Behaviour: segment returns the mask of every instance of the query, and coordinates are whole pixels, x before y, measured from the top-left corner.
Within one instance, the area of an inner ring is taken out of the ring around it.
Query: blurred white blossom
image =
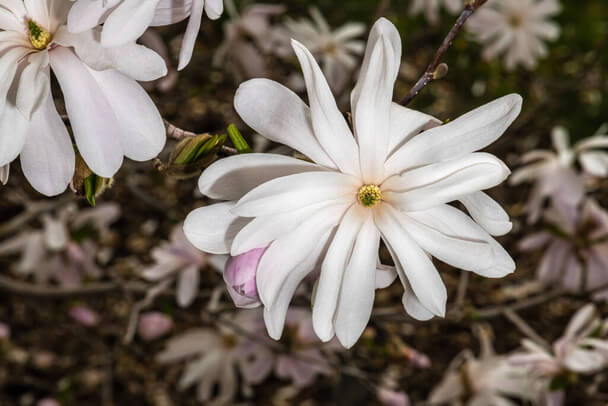
[[[512,365],[506,356],[498,355],[494,351],[491,339],[491,333],[485,328],[480,328],[476,331],[481,344],[481,352],[479,357],[475,357],[471,351],[466,350],[457,356],[452,362],[441,381],[432,391],[428,400],[428,405],[475,406],[512,406],[516,405],[510,399],[515,398],[534,403],[540,396],[540,386],[538,381],[530,378],[527,374],[526,368]]]
[[[292,37],[303,44],[320,62],[324,74],[329,84],[333,90],[341,91],[351,78],[352,71],[357,68],[358,61],[365,48],[365,42],[359,39],[365,32],[366,26],[362,23],[350,22],[337,29],[333,30],[317,8],[313,7],[309,10],[312,20],[306,19],[295,20],[287,19],[285,25]]]
[[[8,182],[9,177],[10,173],[10,164],[6,164],[6,165],[0,167],[0,182],[2,185],[6,185]]]
[[[199,291],[200,274],[208,265],[222,272],[227,257],[207,254],[200,251],[190,243],[184,234],[182,225],[178,225],[173,228],[170,237],[170,241],[163,241],[160,246],[153,249],[151,255],[156,263],[142,270],[142,277],[149,281],[163,281],[169,278],[177,280],[177,288],[176,299],[180,307],[187,307],[191,305]]]
[[[467,22],[467,27],[484,46],[483,55],[484,59],[493,59],[504,53],[504,66],[510,70],[520,64],[529,69],[535,68],[538,59],[546,56],[547,52],[545,41],[557,39],[560,33],[560,26],[549,19],[559,13],[561,7],[558,0],[489,0],[486,4],[479,8]]]
[[[500,137],[520,112],[522,100],[518,95],[505,96],[444,125],[421,131],[439,120],[391,102],[401,60],[401,38],[395,27],[387,19],[380,19],[372,29],[359,80],[351,96],[353,133],[337,105],[321,69],[308,49],[294,39],[293,46],[306,79],[310,109],[300,98],[280,84],[266,79],[255,79],[242,84],[235,97],[235,108],[243,120],[256,131],[269,139],[289,146],[310,158],[313,163],[275,154],[243,154],[219,160],[204,172],[198,182],[201,193],[222,202],[200,208],[189,214],[184,225],[185,234],[195,246],[206,252],[236,256],[256,248],[268,247],[257,267],[256,282],[270,336],[277,339],[281,336],[289,304],[297,288],[307,275],[320,268],[320,274],[314,296],[313,323],[317,335],[325,342],[336,336],[346,348],[353,346],[364,330],[371,315],[378,279],[385,288],[399,275],[404,288],[403,304],[409,314],[421,321],[444,315],[447,292],[429,254],[451,265],[488,277],[502,277],[514,271],[515,263],[490,234],[501,235],[510,231],[511,223],[499,204],[480,191],[500,184],[510,173],[504,163],[490,154],[477,152]],[[387,245],[396,264],[396,269],[378,270],[378,251],[381,237]],[[460,199],[476,221],[448,203]]]
[[[0,10],[2,10],[0,47],[3,51],[0,61],[6,68],[2,80],[5,85],[0,92],[0,167],[9,163],[19,156],[24,174],[33,187],[45,195],[57,195],[65,190],[74,173],[75,155],[70,135],[55,106],[51,88],[51,69],[59,83],[78,150],[92,171],[105,178],[111,178],[121,166],[124,156],[141,161],[151,159],[161,151],[166,141],[163,121],[153,102],[135,80],[153,80],[167,73],[163,59],[152,51],[130,41],[118,48],[104,49],[100,44],[94,27],[79,34],[70,34],[65,25],[72,2],[68,0],[48,0],[28,1],[0,0]]]
[[[555,152],[547,150],[533,150],[523,155],[520,161],[526,165],[515,170],[508,182],[514,186],[524,182],[535,182],[526,206],[529,222],[534,223],[540,218],[544,202],[548,197],[559,206],[566,206],[575,207],[582,199],[585,192],[583,176],[577,171],[574,165],[578,161],[587,176],[604,177],[608,175],[608,153],[597,149],[608,148],[607,126],[602,126],[593,136],[580,141],[573,146],[570,145],[569,135],[566,129],[562,127],[555,127],[552,132],[551,137]]]
[[[558,401],[551,404],[555,406],[561,405],[564,399],[563,392],[569,380],[569,373],[588,375],[602,371],[608,366],[608,319],[602,320],[598,315],[597,310],[593,304],[589,304],[577,311],[569,322],[564,335],[555,342],[550,350],[528,339],[522,340],[522,351],[509,357],[509,362],[515,366],[527,368],[530,380],[543,379],[545,390],[545,397]]]
[[[423,13],[425,17],[433,26],[439,22],[440,10],[443,6],[449,13],[454,14],[458,13],[462,9],[464,8],[464,4],[463,0],[411,0],[410,15],[416,15]]]
[[[520,241],[519,246],[522,251],[534,251],[544,247],[544,251],[536,272],[536,277],[542,282],[549,285],[557,285],[574,292],[579,292],[584,289],[592,290],[608,284],[608,213],[595,200],[587,199],[578,206],[573,207],[569,206],[560,209],[554,206],[545,211],[543,218],[548,227],[548,231],[542,231],[528,235]],[[598,299],[608,299],[608,288],[595,293],[594,297]]]
[[[189,18],[180,53],[178,71],[183,69],[190,63],[204,12],[211,19],[218,19],[223,12],[223,0],[76,0],[75,4],[70,11],[68,22],[68,27],[71,32],[78,33],[83,32],[103,23],[100,39],[104,47],[119,47],[142,36],[148,27],[163,26],[177,23]]]

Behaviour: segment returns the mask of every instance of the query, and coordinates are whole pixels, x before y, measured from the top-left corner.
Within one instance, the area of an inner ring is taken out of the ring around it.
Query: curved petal
[[[218,160],[204,171],[199,179],[198,186],[201,193],[213,199],[228,200],[237,200],[256,187],[273,179],[304,172],[324,170],[318,166],[305,161],[282,155],[272,154],[252,153],[237,155]]]
[[[234,202],[225,202],[202,207],[193,211],[187,216],[183,226],[185,235],[192,244],[199,249],[205,252],[216,254],[228,254],[234,238],[237,234],[249,220],[235,216],[230,212],[234,207]]]
[[[67,111],[79,151],[87,164],[93,172],[103,177],[109,178],[113,176],[122,165],[123,155],[120,138],[121,128],[108,101],[87,67],[67,48],[57,47],[50,54],[50,63],[63,92]]]
[[[166,136],[164,122],[154,103],[142,87],[134,80],[116,71],[112,70],[100,72],[89,70],[110,105],[115,116],[122,130],[120,140],[123,153],[129,158],[138,161],[144,161],[156,157],[162,150],[166,141]]]
[[[392,103],[390,114],[390,133],[388,150],[391,155],[397,147],[398,148],[422,131],[429,129],[441,124],[441,121],[431,116],[402,106],[396,103]]]
[[[219,18],[223,12],[224,7],[223,4],[223,0],[205,0],[205,12],[210,19],[214,20]]]
[[[195,299],[199,288],[200,273],[197,265],[193,265],[181,271],[177,283],[177,294],[176,298],[179,306],[183,308],[190,306]]]
[[[374,222],[372,213],[368,209],[367,220],[363,223],[355,241],[353,251],[345,270],[335,315],[335,327],[336,335],[344,347],[351,348],[362,334],[371,316],[375,295],[376,262],[379,248],[380,234]]]
[[[302,100],[291,90],[276,82],[266,79],[252,79],[240,85],[235,95],[234,104],[235,109],[244,122],[267,139],[290,147],[307,156],[316,163],[334,169],[338,168],[323,149],[314,135],[310,110]]]
[[[95,0],[77,0],[72,6],[68,15],[67,26],[70,32],[79,33],[89,30],[103,23],[112,10],[120,0],[107,0],[103,1]]]
[[[75,154],[69,134],[55,107],[52,96],[48,95],[45,101],[32,117],[30,123],[26,142],[20,156],[22,169],[30,184],[41,193],[48,196],[55,196],[65,191],[74,174],[75,162]]]
[[[136,40],[142,35],[152,22],[155,12],[159,0],[123,0],[120,4],[106,19],[103,28],[101,39],[103,46],[108,48],[120,46]]]
[[[19,83],[17,91],[16,105],[20,112],[29,120],[34,112],[41,106],[49,94],[50,84],[50,77],[48,68],[49,58],[47,52],[41,52],[30,55],[27,59],[27,64],[23,69],[19,77]]]
[[[265,183],[255,188],[240,199],[233,212],[244,217],[254,217],[288,212],[317,203],[337,201],[351,202],[355,200],[355,195],[359,182],[356,178],[336,172],[307,172],[278,178]]]
[[[345,214],[330,245],[322,265],[313,303],[313,312],[312,316],[314,331],[321,340],[326,342],[332,339],[334,335],[334,316],[337,307],[345,269],[352,252],[355,241],[363,223],[363,208],[355,203]]]
[[[406,169],[437,162],[461,157],[484,148],[500,137],[520,113],[522,102],[521,96],[514,94],[505,96],[476,109],[447,124],[425,131],[408,142],[399,149],[386,161],[386,174],[402,173]]]
[[[24,147],[26,140],[28,131],[29,123],[17,108],[8,102],[0,113],[0,166],[6,165],[13,161],[17,157]]]
[[[509,215],[505,211],[495,200],[485,193],[480,191],[466,196],[460,200],[474,220],[486,230],[490,235],[499,236],[504,235],[511,231],[513,225],[509,219]]]
[[[189,17],[192,7],[192,0],[160,0],[156,9],[154,18],[150,26],[162,26],[174,24],[184,20]]]
[[[493,187],[501,183],[511,173],[504,163],[492,155],[484,153],[473,153],[464,157],[421,167],[407,172],[402,175],[389,178],[382,186],[384,198],[402,210],[411,211],[422,210],[445,203],[460,199],[472,193]]]
[[[383,289],[389,287],[394,281],[398,277],[395,267],[391,266],[379,265],[376,270],[376,276],[375,281],[376,289]]]
[[[183,39],[180,51],[179,59],[178,70],[183,70],[189,63],[192,57],[198,34],[200,29],[204,6],[204,0],[193,0],[188,23]]]
[[[361,173],[358,161],[358,148],[350,130],[342,114],[339,110],[325,78],[318,64],[307,48],[299,42],[292,40],[292,46],[301,65],[306,84],[311,111],[313,130],[320,144],[342,172],[357,176]]]
[[[414,292],[425,308],[434,314],[443,317],[445,313],[445,309],[447,298],[447,292],[439,274],[429,257],[416,243],[404,228],[400,226],[399,213],[388,204],[384,204],[381,210],[377,210],[375,214],[376,223],[384,239],[392,248],[395,255],[394,259],[400,263]]]
[[[302,263],[316,246],[322,235],[339,223],[347,207],[343,206],[333,206],[319,211],[290,232],[275,240],[266,250],[259,263],[256,277],[256,281],[260,298],[265,307],[271,308],[275,302],[290,273]]]

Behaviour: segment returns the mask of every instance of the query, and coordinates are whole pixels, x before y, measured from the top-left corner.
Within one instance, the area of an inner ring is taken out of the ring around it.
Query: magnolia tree
[[[601,316],[608,296],[608,213],[604,208],[608,167],[608,127],[602,126],[593,135],[577,134],[571,144],[563,115],[542,114],[555,97],[546,83],[520,84],[548,59],[561,31],[556,19],[562,9],[558,0],[413,0],[406,6],[388,1],[344,2],[364,10],[358,22],[312,4],[306,15],[294,0],[271,5],[217,0],[0,0],[0,221],[0,288],[6,293],[0,313],[0,357],[7,361],[0,382],[9,386],[0,403],[29,405],[122,404],[132,399],[148,404],[333,404],[338,399],[345,404],[517,405],[601,404],[608,396],[608,320]],[[572,89],[596,89],[585,96],[601,110],[602,52],[588,48],[584,59],[569,61],[567,74],[584,73]],[[22,317],[33,304],[51,343],[78,341],[65,323],[80,331],[88,348],[46,349],[37,329]],[[59,371],[84,361],[81,371],[61,372],[57,381],[29,377],[27,369]],[[461,106],[454,94],[461,83],[454,75],[472,83]],[[435,34],[410,41],[409,29],[447,33],[443,41]],[[405,56],[404,45],[427,51]],[[39,304],[60,301],[41,314]],[[492,79],[492,75],[506,75],[508,85]],[[24,376],[16,390],[10,376]],[[213,111],[214,122],[200,118]],[[518,167],[512,175],[505,161]],[[338,397],[332,387],[346,389]]]

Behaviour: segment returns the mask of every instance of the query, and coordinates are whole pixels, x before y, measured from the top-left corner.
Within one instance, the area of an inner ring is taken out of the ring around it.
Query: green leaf
[[[232,142],[234,146],[237,150],[239,154],[246,153],[251,153],[252,150],[238,129],[233,123],[228,128],[228,133]]]
[[[92,174],[86,178],[85,178],[84,182],[85,196],[87,200],[92,207],[95,207],[96,204],[95,197],[99,181],[103,182],[103,179],[98,177],[94,174]]]

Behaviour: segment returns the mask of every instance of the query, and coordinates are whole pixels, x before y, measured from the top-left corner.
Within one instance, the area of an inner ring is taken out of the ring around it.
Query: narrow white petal
[[[195,299],[198,292],[200,276],[198,265],[193,265],[181,271],[177,283],[177,301],[179,306],[183,308],[190,306]]]
[[[192,57],[198,34],[200,29],[204,6],[204,0],[193,0],[188,23],[183,39],[180,51],[179,59],[178,70],[183,70],[189,63]]]
[[[492,155],[485,153],[473,153],[464,157],[421,167],[407,172],[402,175],[389,178],[382,186],[385,199],[403,210],[411,211],[422,210],[459,199],[475,192],[493,187],[501,183],[511,173],[504,163]]]
[[[160,0],[156,9],[154,18],[150,26],[162,26],[174,24],[184,20],[189,17],[192,7],[192,0]]]
[[[291,90],[276,82],[266,79],[252,79],[240,85],[235,95],[234,104],[235,109],[246,124],[269,140],[286,145],[307,156],[316,163],[337,170],[336,164],[332,161],[316,139],[312,125],[311,113],[309,107]]]
[[[335,327],[336,335],[341,343],[347,348],[351,348],[362,334],[371,316],[375,295],[376,262],[379,248],[380,235],[373,218],[372,213],[368,209],[367,219],[362,226],[354,245],[353,251],[345,271],[340,292],[335,318]]]
[[[342,172],[357,176],[361,173],[358,162],[358,148],[344,117],[338,108],[329,86],[318,64],[308,49],[297,41],[292,40],[292,46],[300,63],[305,78],[311,111],[314,133],[323,148]]]
[[[69,134],[55,107],[53,97],[49,94],[43,104],[33,115],[30,123],[26,142],[20,156],[21,164],[24,174],[32,186],[41,193],[48,196],[53,196],[64,192],[73,176],[75,165],[75,154]]]
[[[80,33],[91,29],[103,23],[107,17],[109,13],[116,5],[121,0],[107,0],[103,1],[95,0],[78,0],[73,5],[68,15],[68,21],[67,26],[69,30],[74,33]]]
[[[426,130],[441,124],[441,121],[431,116],[402,106],[396,103],[392,103],[390,115],[390,137],[388,150],[390,155],[397,148],[401,147],[405,143],[422,131]]]
[[[317,203],[336,201],[354,201],[357,189],[360,185],[356,178],[336,172],[307,172],[278,178],[265,183],[255,188],[240,199],[233,212],[244,217],[254,217],[288,212]]]
[[[17,92],[16,103],[18,109],[27,119],[31,119],[32,114],[42,105],[49,93],[50,83],[50,79],[48,66],[49,60],[47,51],[30,55],[27,59],[27,64],[21,73]]]
[[[435,162],[462,157],[470,153],[484,148],[499,138],[521,112],[522,98],[518,95],[512,94],[498,99],[466,114],[447,124],[425,131],[405,144],[388,159],[386,165],[386,174],[399,173],[407,169]]]
[[[191,212],[186,218],[184,225],[184,232],[190,242],[199,249],[205,252],[216,254],[228,254],[234,238],[237,234],[249,220],[238,217],[232,214],[231,210],[234,206],[234,202],[225,202],[202,207]]]
[[[414,292],[425,308],[434,314],[443,317],[445,313],[445,309],[447,298],[447,292],[439,274],[431,260],[400,224],[399,219],[400,214],[388,204],[384,204],[381,210],[376,210],[376,223],[384,239],[393,249],[395,259],[399,261]]]
[[[512,225],[509,216],[501,206],[493,199],[485,193],[480,191],[466,196],[460,200],[466,208],[472,218],[490,234],[496,236],[504,235],[511,231]]]
[[[101,40],[104,47],[114,47],[124,45],[129,42],[137,40],[145,31],[151,23],[154,17],[155,10],[159,0],[123,0],[120,4],[108,17],[105,21],[102,33]]]
[[[50,53],[50,64],[58,80],[64,95],[67,111],[79,151],[87,164],[94,173],[107,178],[112,177],[122,165],[123,155],[120,138],[122,130],[114,114],[111,106],[87,67],[76,56],[70,49],[58,47]]]
[[[364,208],[355,203],[346,213],[330,245],[322,265],[321,272],[314,297],[313,316],[313,326],[317,335],[322,341],[326,342],[332,339],[334,335],[334,329],[333,322],[346,265],[351,255],[356,238],[362,225],[363,213]]]
[[[29,123],[26,119],[16,107],[9,103],[5,105],[4,109],[0,113],[0,166],[6,165],[13,161],[20,153],[26,141]]]
[[[237,200],[256,187],[273,179],[298,173],[323,170],[324,169],[309,162],[282,155],[272,154],[251,153],[232,156],[216,161],[203,172],[198,182],[198,186],[201,193],[213,199],[228,200]]]

